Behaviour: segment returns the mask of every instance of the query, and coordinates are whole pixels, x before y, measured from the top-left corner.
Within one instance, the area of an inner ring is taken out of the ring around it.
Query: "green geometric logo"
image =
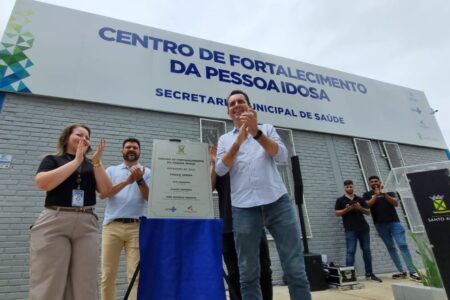
[[[436,214],[449,213],[450,211],[448,209],[444,199],[444,195],[434,195],[429,197],[433,202],[434,208],[435,209],[434,213]]]
[[[183,145],[178,145],[177,150],[177,154],[185,154],[185,146]]]
[[[31,92],[22,80],[30,76],[26,69],[34,65],[32,62],[27,56],[25,52],[33,46],[34,38],[31,33],[24,30],[24,26],[30,24],[33,12],[30,8],[24,11],[15,11],[14,10],[6,29],[0,47],[0,89],[8,91],[31,93]]]

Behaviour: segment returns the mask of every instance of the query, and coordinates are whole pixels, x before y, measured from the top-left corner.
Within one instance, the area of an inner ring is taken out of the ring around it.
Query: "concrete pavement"
[[[365,280],[363,276],[357,281],[365,286],[361,289],[345,290],[340,290],[335,288],[331,288],[323,291],[312,292],[312,300],[356,300],[360,299],[365,300],[394,300],[391,286],[394,283],[409,283],[415,285],[420,285],[422,283],[408,279],[399,279],[395,280],[391,279],[391,274],[376,274],[384,281],[381,283]],[[290,300],[287,286],[274,286],[274,293],[273,300]]]

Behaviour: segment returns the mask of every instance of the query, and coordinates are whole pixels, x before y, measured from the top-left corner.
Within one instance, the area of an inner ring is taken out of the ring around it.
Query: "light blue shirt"
[[[250,134],[240,147],[233,165],[229,169],[222,161],[222,156],[231,148],[239,133],[239,129],[235,128],[231,131],[221,136],[218,143],[218,147],[216,159],[216,172],[220,177],[230,172],[231,197],[232,205],[241,208],[258,206],[268,204],[274,202],[287,192],[286,188],[277,169],[276,161],[282,162],[286,162],[288,157],[288,152],[286,147],[277,133],[273,125],[267,124],[263,124],[258,126],[263,133],[278,144],[278,152],[274,157],[270,156],[258,142]]]
[[[107,225],[115,219],[118,218],[133,218],[137,219],[145,214],[145,205],[147,201],[143,196],[137,184],[135,182],[126,186],[113,196],[107,199],[107,200],[103,225]],[[123,163],[116,166],[111,166],[106,169],[106,171],[111,180],[113,185],[117,184],[117,183],[126,179],[130,174],[129,168]],[[149,168],[145,168],[143,178],[148,186],[151,178],[151,171]],[[138,164],[138,167],[142,168],[142,166]]]

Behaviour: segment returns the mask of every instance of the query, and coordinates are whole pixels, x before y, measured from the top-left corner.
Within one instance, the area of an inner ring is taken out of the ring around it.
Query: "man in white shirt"
[[[246,92],[236,90],[231,92],[227,100],[228,114],[236,127],[231,131],[221,136],[218,143],[218,150],[216,162],[216,172],[220,177],[229,172],[230,176],[233,223],[233,231],[238,257],[242,300],[262,299],[259,281],[260,268],[258,251],[263,227],[267,227],[274,238],[280,258],[286,281],[288,285],[291,299],[311,299],[310,289],[306,274],[302,246],[300,238],[300,229],[292,203],[287,194],[286,188],[276,167],[276,161],[286,161],[288,157],[287,150],[273,126],[269,124],[258,125],[256,113],[250,106],[250,102]]]
[[[139,218],[144,215],[145,205],[149,195],[149,185],[151,176],[151,172],[149,168],[145,168],[138,163],[141,152],[140,143],[138,139],[134,138],[128,138],[122,142],[122,154],[124,161],[120,165],[108,167],[106,171],[112,182],[113,186],[112,191],[108,194],[100,194],[101,199],[107,198],[104,221],[103,222],[101,260],[102,273],[101,278],[101,296],[102,300],[116,300],[116,280],[121,250],[125,250],[127,265],[127,274],[129,283],[139,261]],[[137,281],[132,288],[129,299],[136,299],[137,293]]]

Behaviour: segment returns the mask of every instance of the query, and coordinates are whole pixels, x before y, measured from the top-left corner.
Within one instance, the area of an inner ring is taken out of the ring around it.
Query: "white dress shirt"
[[[231,131],[221,136],[218,143],[218,147],[216,159],[216,172],[220,177],[230,171],[231,200],[233,206],[242,208],[258,206],[268,204],[274,202],[287,192],[286,188],[279,173],[275,161],[286,162],[288,157],[288,152],[286,147],[277,133],[273,125],[267,124],[263,124],[258,126],[263,133],[278,144],[278,152],[274,157],[270,156],[260,144],[249,134],[247,138],[241,145],[232,166],[228,168],[222,161],[222,156],[228,151],[235,141],[239,133],[239,129],[235,128]]]

